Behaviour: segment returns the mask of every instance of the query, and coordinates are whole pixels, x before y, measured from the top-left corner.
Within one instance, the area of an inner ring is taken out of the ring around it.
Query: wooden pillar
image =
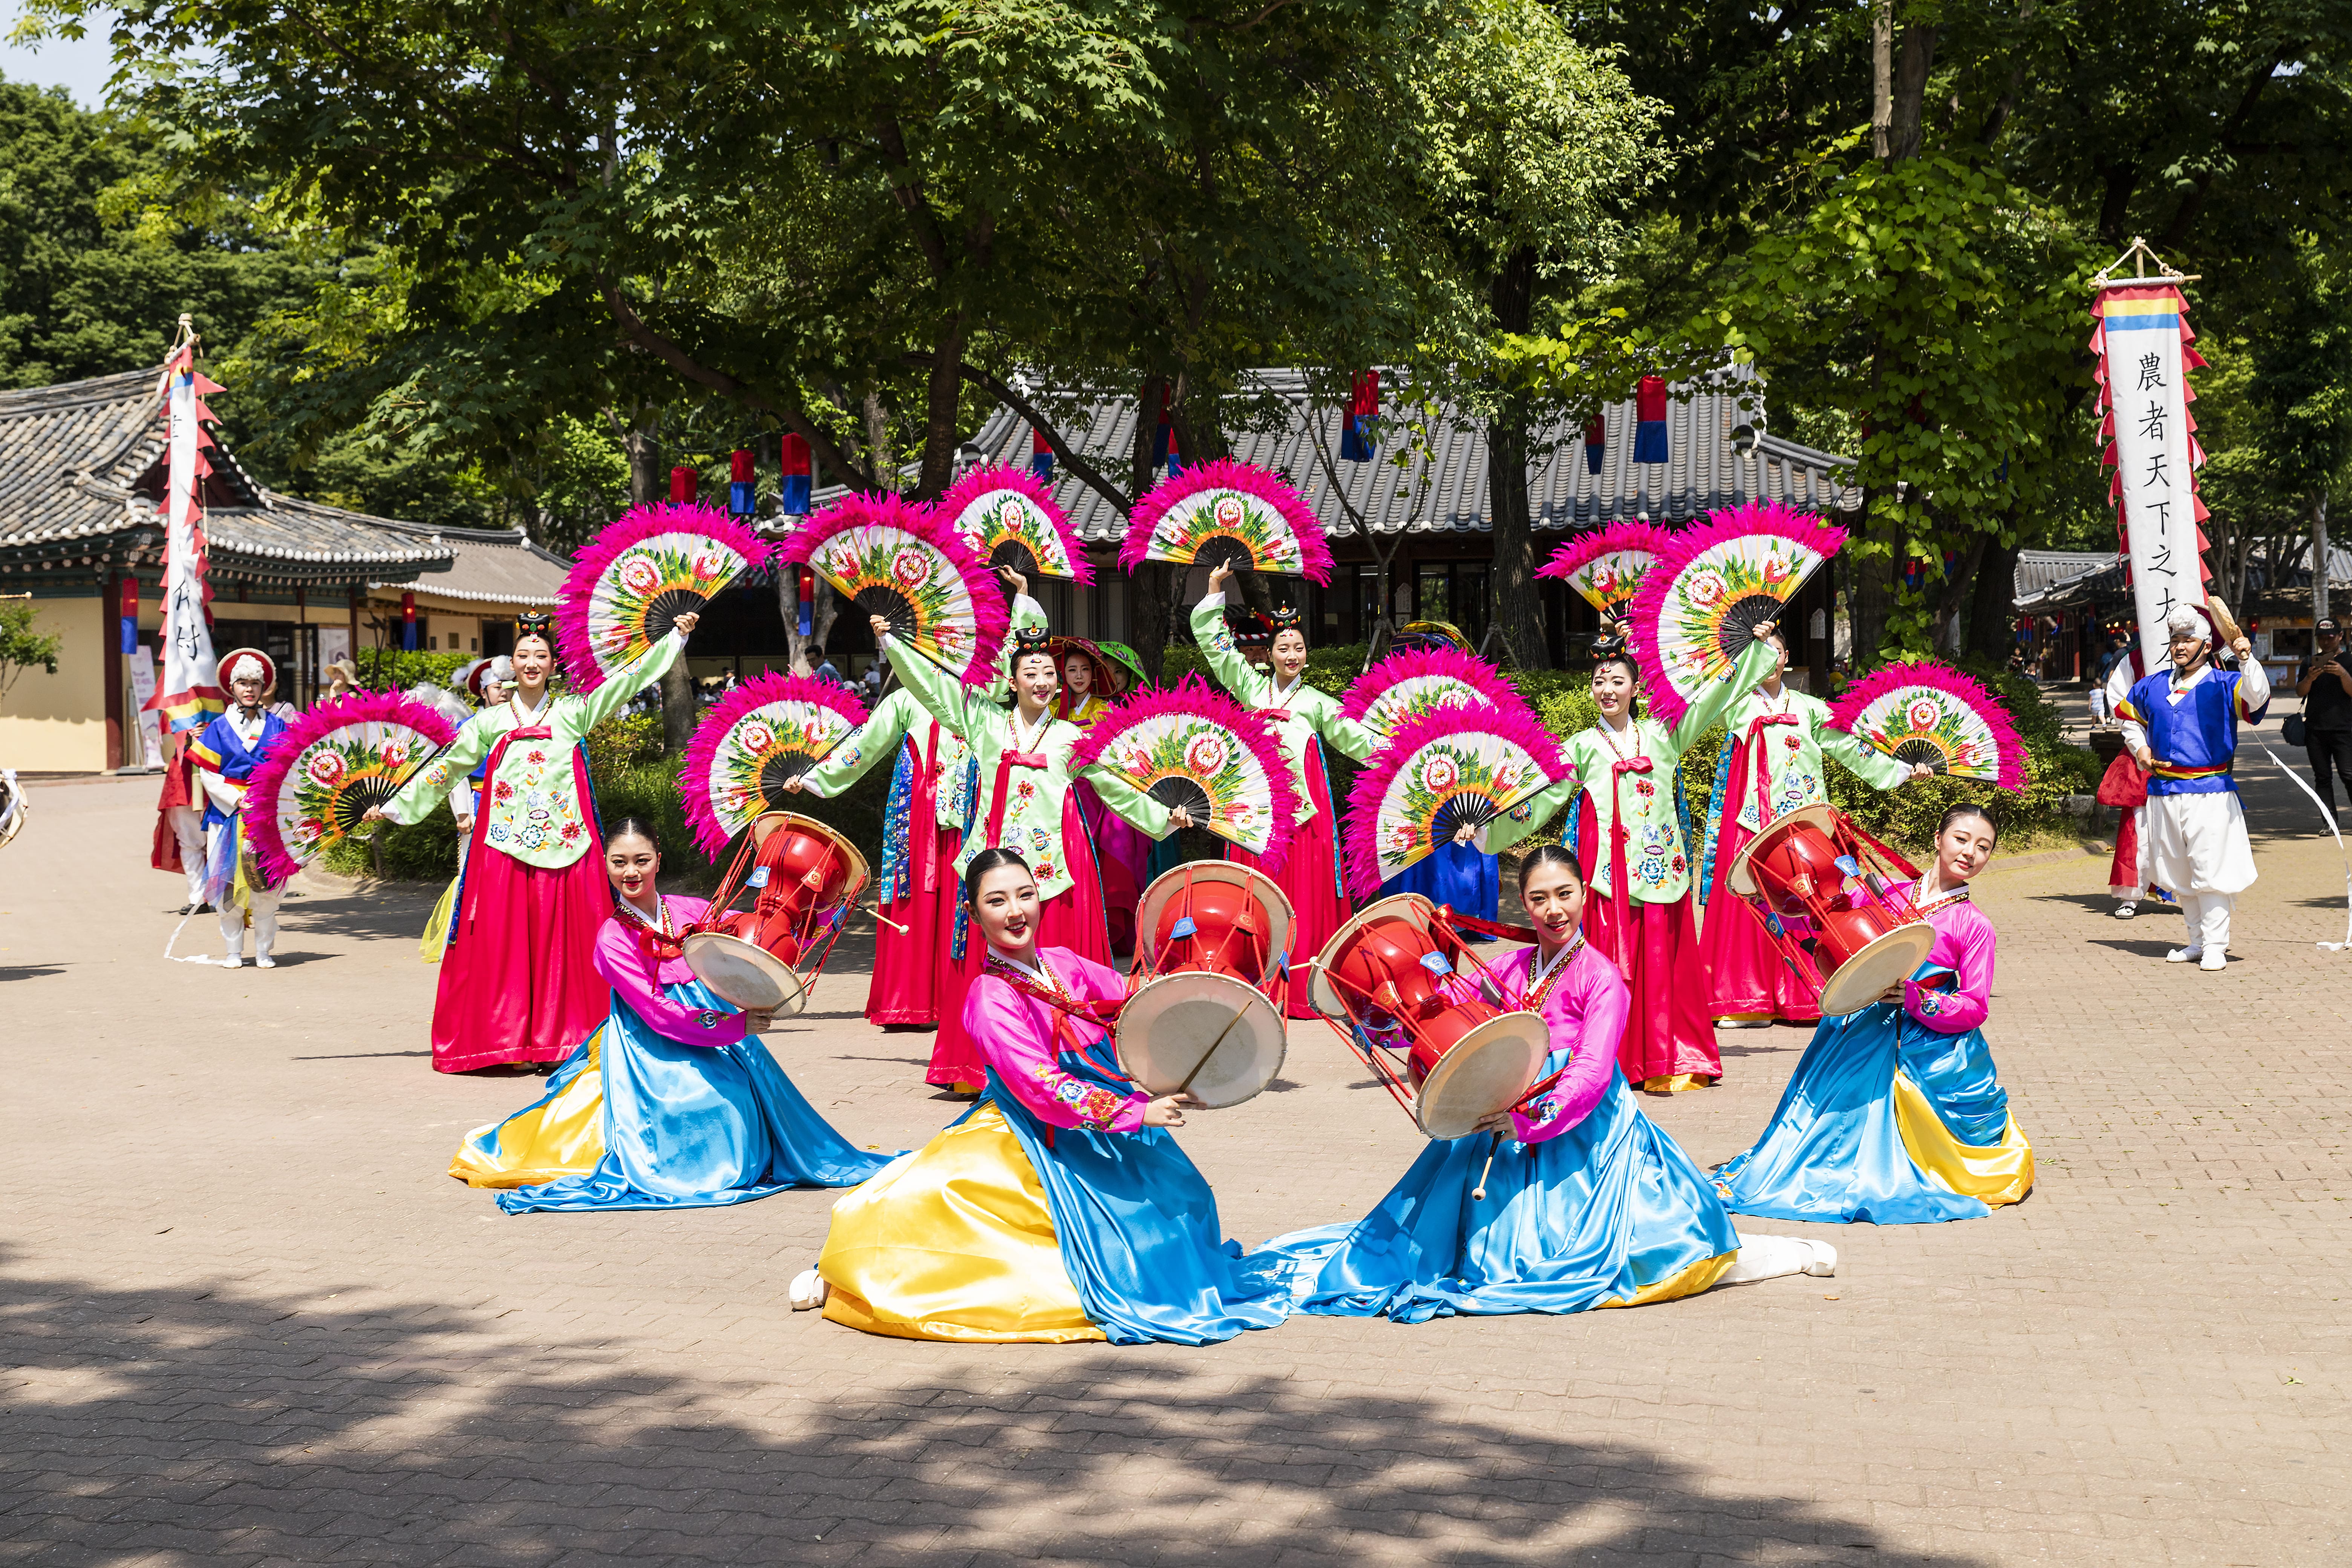
[[[307,586],[298,584],[293,591],[298,612],[298,622],[292,646],[295,695],[292,700],[298,709],[307,708],[315,698],[317,671],[310,666],[314,662],[307,657]],[[310,682],[309,689],[305,689],[304,682],[306,675]]]
[[[100,617],[103,651],[104,712],[105,716],[104,766],[107,771],[117,771],[124,765],[125,671],[121,648],[120,612],[123,576],[120,572],[109,574],[105,579],[105,611]]]
[[[358,654],[360,650],[360,616],[362,585],[354,583],[348,590],[348,621],[350,651],[348,656],[355,675],[358,668]]]

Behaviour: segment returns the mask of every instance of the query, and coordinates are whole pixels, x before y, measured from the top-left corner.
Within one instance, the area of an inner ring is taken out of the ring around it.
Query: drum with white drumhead
[[[1121,1068],[1150,1095],[1188,1092],[1211,1110],[1239,1104],[1263,1091],[1279,1073],[1287,1049],[1283,1004],[1286,992],[1292,910],[1276,883],[1251,867],[1211,860],[1181,866],[1153,880],[1139,905],[1137,930],[1144,935],[1137,987],[1120,1012],[1114,1035]]]
[[[679,945],[686,963],[714,994],[745,1010],[786,1014],[801,1012],[838,934],[842,918],[870,879],[866,861],[854,845],[823,823],[793,813],[764,813],[751,823],[744,848],[724,879],[704,918],[687,931]],[[739,912],[727,907],[745,887],[757,890],[751,910]],[[745,851],[753,861],[746,874]]]

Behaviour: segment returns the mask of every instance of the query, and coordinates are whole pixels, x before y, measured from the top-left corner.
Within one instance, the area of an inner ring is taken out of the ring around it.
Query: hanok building
[[[164,546],[165,437],[158,370],[148,370],[0,395],[0,596],[31,595],[38,629],[62,637],[58,673],[23,668],[0,701],[0,765],[36,771],[92,772],[141,763],[139,702],[152,689]],[[258,646],[279,663],[281,700],[307,703],[329,658],[361,644],[363,607],[374,584],[402,588],[457,565],[460,549],[415,526],[278,495],[251,479],[225,447],[215,447],[203,494],[216,650]]]
[[[1361,642],[1377,617],[1378,570],[1370,534],[1391,557],[1391,619],[1450,622],[1477,647],[1487,630],[1493,552],[1486,433],[1476,418],[1441,410],[1418,438],[1394,422],[1377,427],[1372,458],[1353,462],[1339,456],[1344,405],[1314,401],[1303,372],[1275,368],[1254,373],[1243,392],[1266,416],[1236,420],[1232,456],[1288,477],[1324,525],[1337,564],[1330,585],[1294,584],[1319,643]],[[1635,407],[1630,401],[1607,409],[1596,472],[1580,426],[1553,425],[1530,431],[1529,500],[1538,564],[1574,531],[1638,519],[1674,526],[1759,498],[1829,516],[1858,508],[1859,494],[1834,477],[1846,461],[1768,433],[1759,384],[1749,368],[1732,366],[1700,384],[1675,388],[1667,406],[1668,461],[1633,462]],[[1128,584],[1115,566],[1127,513],[1059,465],[1052,487],[1097,568],[1093,587],[1047,584],[1041,596],[1054,624],[1086,636],[1131,641]],[[1079,401],[1062,435],[1117,484],[1129,473],[1139,408],[1132,394]],[[1806,631],[1791,662],[1823,689],[1832,656],[1831,584],[1826,572],[1809,584],[1794,608]],[[1557,582],[1540,579],[1548,645],[1557,663],[1595,626],[1591,610]],[[1032,458],[1030,424],[1002,407],[973,437],[977,460],[1025,466]],[[866,653],[860,628],[836,628],[842,652]],[[1188,604],[1204,591],[1206,572],[1195,571],[1179,596]]]

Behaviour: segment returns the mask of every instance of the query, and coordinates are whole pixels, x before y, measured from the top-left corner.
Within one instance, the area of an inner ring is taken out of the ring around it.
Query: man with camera
[[[2347,669],[2339,623],[2332,618],[2322,618],[2315,625],[2315,651],[2298,669],[2295,691],[2303,700],[2303,740],[2318,796],[2334,815],[2334,778],[2339,774],[2344,781],[2348,806],[2352,806],[2352,670]]]

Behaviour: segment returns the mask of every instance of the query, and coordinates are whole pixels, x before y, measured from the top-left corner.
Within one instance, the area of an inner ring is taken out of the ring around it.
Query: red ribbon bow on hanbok
[[[1612,889],[1619,917],[1615,925],[1615,957],[1622,972],[1631,974],[1631,910],[1630,883],[1625,849],[1631,835],[1623,818],[1620,798],[1620,781],[1625,773],[1646,774],[1654,769],[1652,759],[1644,755],[1615,761],[1612,772],[1612,813],[1611,839]]]
[[[1801,722],[1794,713],[1767,713],[1759,715],[1750,721],[1746,740],[1754,762],[1753,796],[1759,827],[1769,824],[1771,818],[1769,770],[1769,747],[1759,742],[1767,727],[1776,725],[1796,726]]]
[[[1010,793],[1010,772],[1014,767],[1043,770],[1048,767],[1048,758],[1044,752],[1024,752],[1007,750],[1000,753],[995,773],[989,816],[985,827],[984,845],[990,847],[998,846]]]
[[[484,797],[476,803],[477,808],[465,860],[461,862],[461,892],[463,922],[469,930],[481,903],[478,895],[462,885],[473,879],[464,875],[474,854],[485,845],[492,814],[489,808],[507,747],[518,741],[538,741],[552,739],[552,730],[545,724],[519,726],[501,736],[491,749],[484,771]],[[589,797],[584,765],[574,747],[575,784],[583,799]]]

